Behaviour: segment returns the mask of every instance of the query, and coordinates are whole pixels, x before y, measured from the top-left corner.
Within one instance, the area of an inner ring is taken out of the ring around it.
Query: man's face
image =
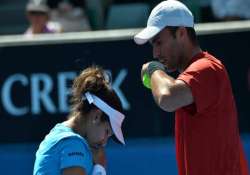
[[[46,25],[48,21],[48,14],[43,12],[30,11],[29,13],[28,11],[28,18],[31,24],[32,25],[36,27],[44,28]]]
[[[168,71],[174,71],[180,68],[182,59],[182,53],[183,51],[181,43],[178,40],[169,30],[169,29],[166,28],[164,29],[152,39],[153,53],[154,58],[158,59],[160,62],[166,66]]]

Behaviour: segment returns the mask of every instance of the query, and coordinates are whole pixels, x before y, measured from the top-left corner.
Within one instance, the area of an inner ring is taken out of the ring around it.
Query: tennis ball
[[[151,81],[149,75],[146,73],[144,73],[143,76],[143,85],[148,88],[151,89]]]

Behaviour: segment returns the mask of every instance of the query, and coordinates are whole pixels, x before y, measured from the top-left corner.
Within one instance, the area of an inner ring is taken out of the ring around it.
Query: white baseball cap
[[[177,26],[190,27],[194,27],[194,18],[191,11],[182,3],[176,0],[165,0],[167,1],[163,1],[156,6],[152,11],[148,19],[147,23],[147,27],[145,28],[140,32],[134,36],[134,41],[138,44],[145,44],[145,43],[156,35],[163,29],[167,26]]]
[[[105,102],[101,99],[95,95],[89,92],[87,92],[82,96],[83,100],[86,99],[90,103],[88,104],[93,104],[92,103],[101,110],[109,117],[109,122],[110,120],[111,127],[114,133],[114,134],[119,141],[123,144],[125,144],[125,143],[121,127],[122,127],[122,123],[125,117],[125,115],[120,112],[116,110],[110,106]]]
[[[41,12],[48,13],[50,9],[46,3],[46,1],[44,0],[30,0],[26,6],[26,11],[32,11]]]

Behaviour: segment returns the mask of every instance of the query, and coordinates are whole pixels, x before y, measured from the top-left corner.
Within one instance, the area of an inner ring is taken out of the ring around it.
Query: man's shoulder
[[[218,59],[212,56],[207,56],[200,58],[195,61],[189,65],[187,69],[185,70],[188,71],[204,71],[202,70],[210,71],[208,70],[214,71],[218,70],[225,69],[225,68],[222,62]]]

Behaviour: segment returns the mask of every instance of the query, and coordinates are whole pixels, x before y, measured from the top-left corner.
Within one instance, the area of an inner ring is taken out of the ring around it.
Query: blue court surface
[[[131,175],[136,174],[145,175],[160,174],[177,175],[177,171],[175,157],[175,153],[174,142],[173,138],[161,138],[157,139],[130,139],[126,141],[126,146],[123,146],[112,143],[109,144],[107,148],[108,164],[108,171],[107,169],[109,175]],[[35,152],[38,146],[37,143],[24,143],[20,144],[0,144],[0,166],[1,174],[8,175],[32,175],[32,172],[35,155]],[[250,165],[250,135],[241,135],[242,138],[246,155],[247,155],[249,167]]]

